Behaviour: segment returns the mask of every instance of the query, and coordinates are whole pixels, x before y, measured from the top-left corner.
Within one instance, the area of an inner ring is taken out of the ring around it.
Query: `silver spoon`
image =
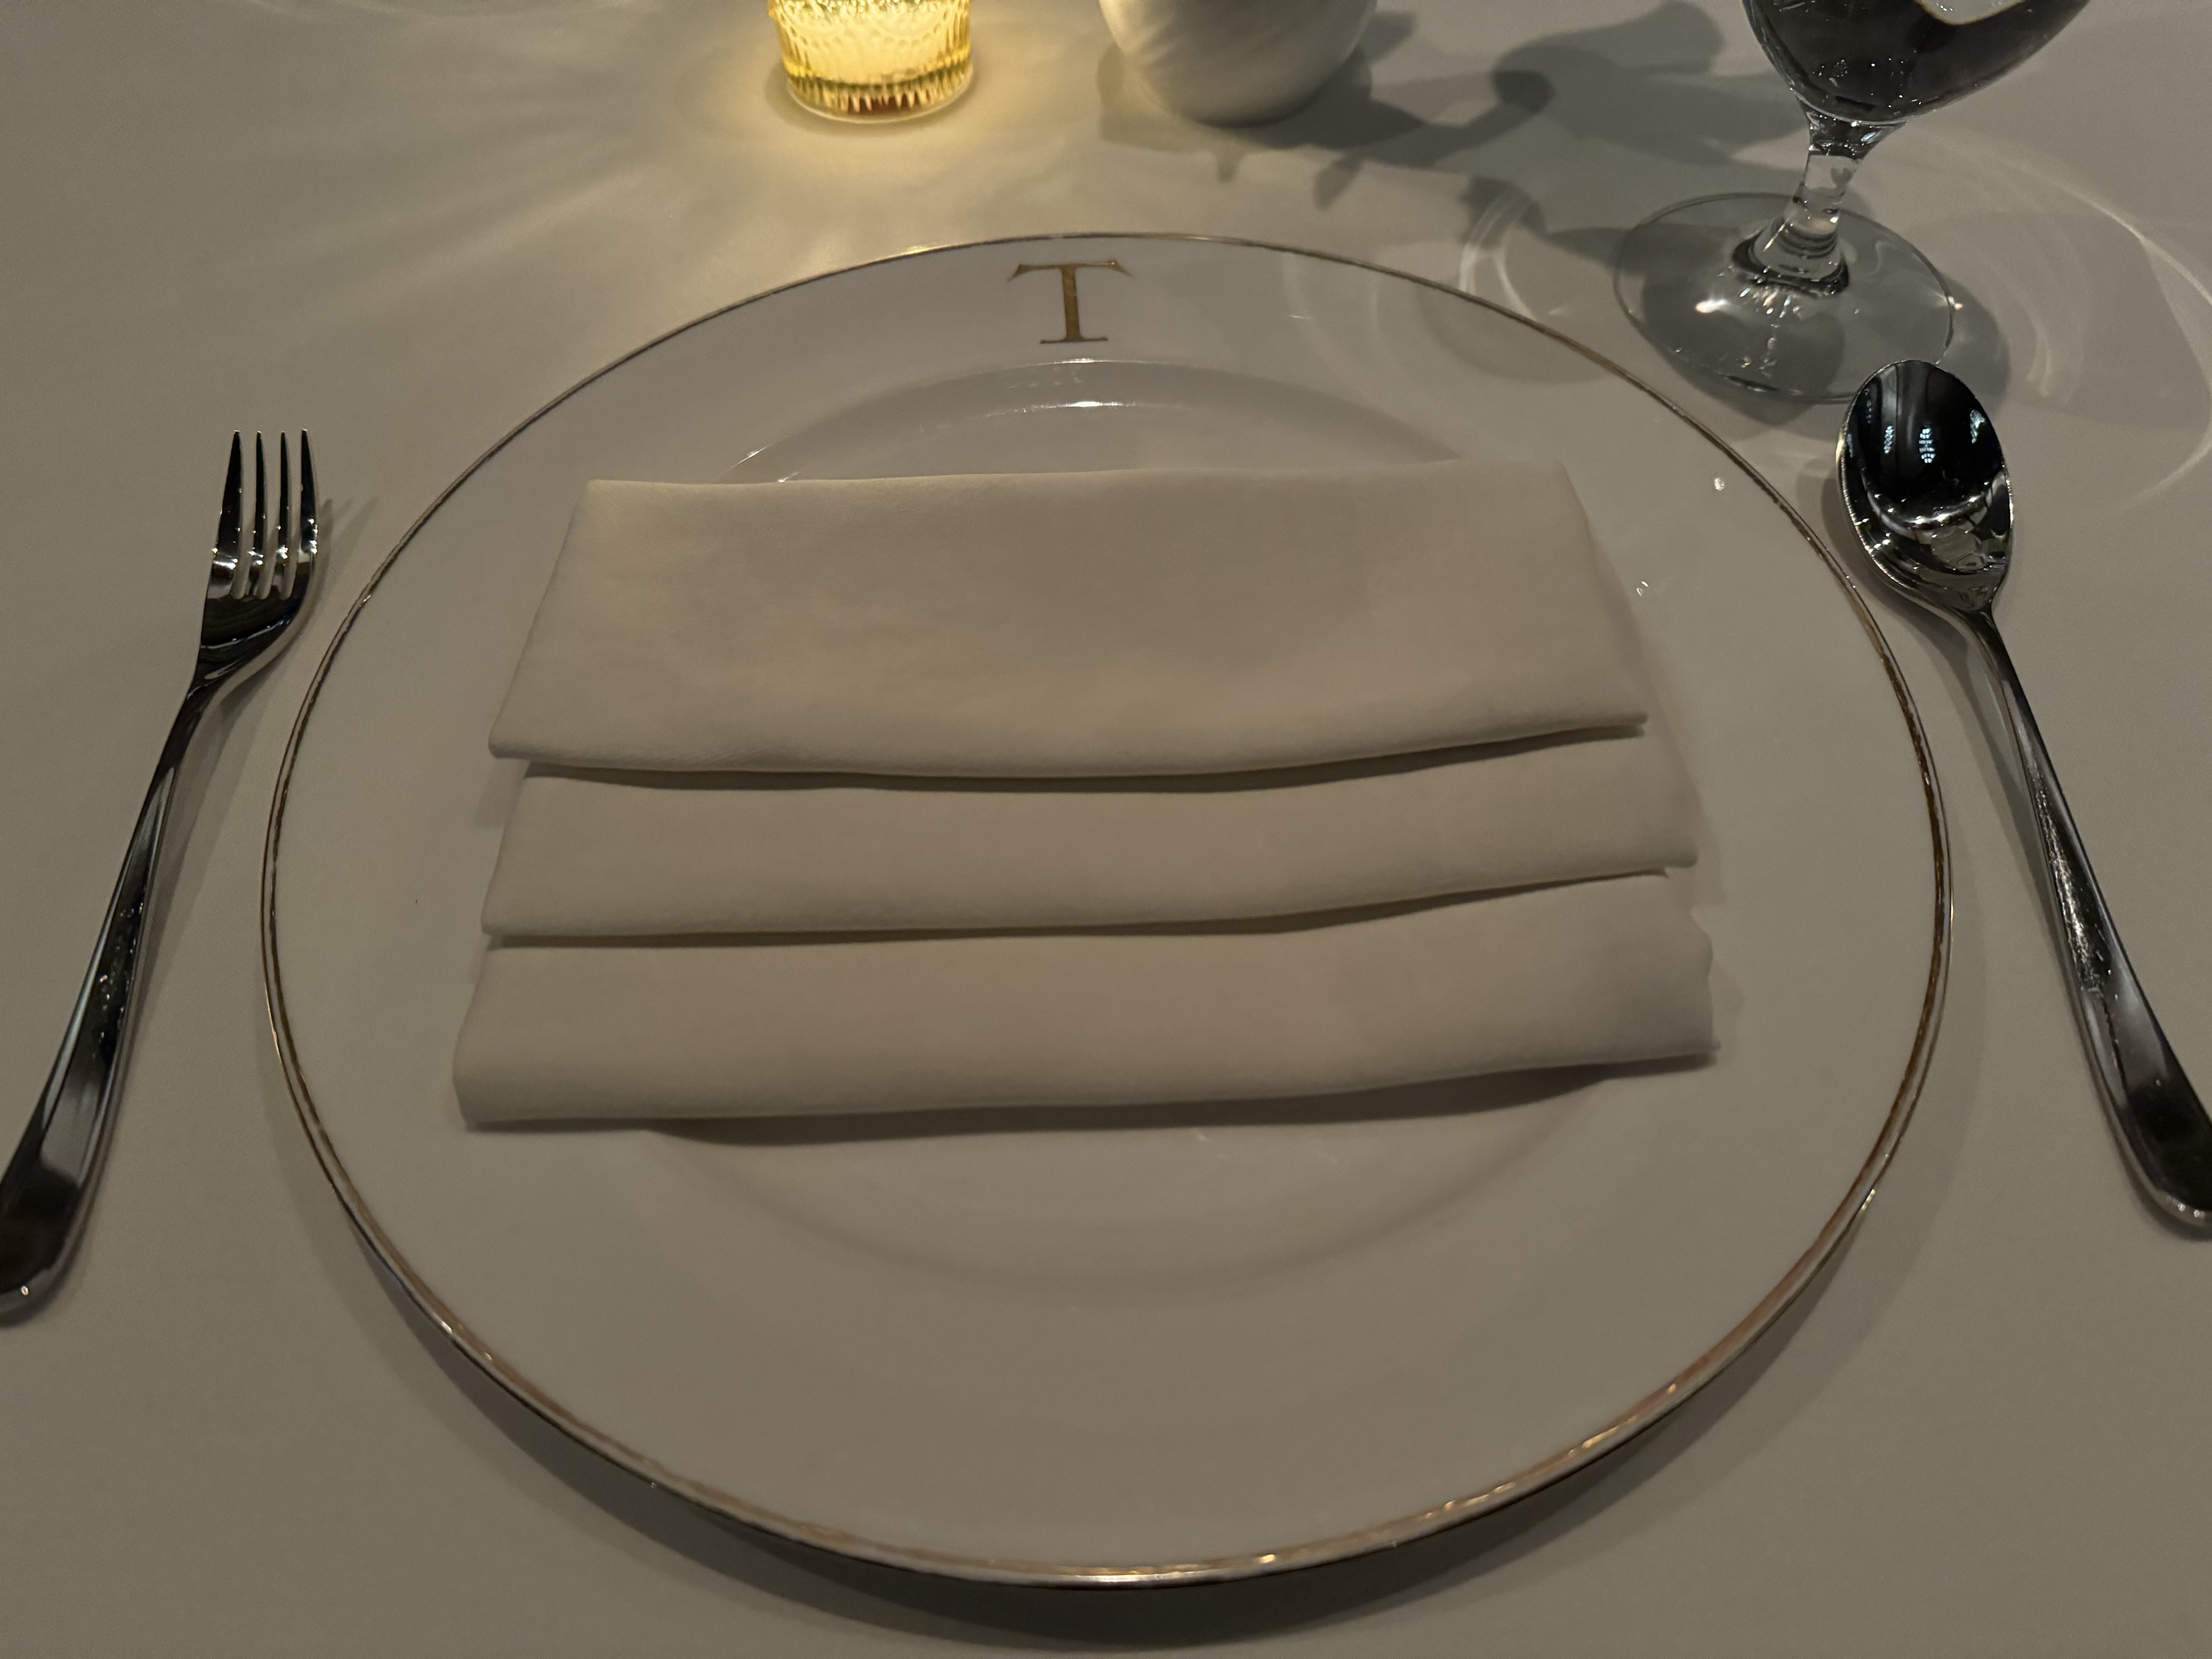
[[[1839,435],[1838,468],[1844,501],[1863,545],[1877,569],[1908,597],[1951,619],[1976,643],[1991,674],[2038,830],[2080,1026],[2107,1113],[2127,1160],[2147,1195],[2172,1220],[2196,1232],[2212,1233],[2212,1126],[2139,986],[2103,900],[2029,706],[1992,616],[1993,603],[2007,575],[2011,551],[2012,507],[2008,474],[1993,424],[1966,384],[1933,364],[1906,360],[1881,369],[1858,391]]]

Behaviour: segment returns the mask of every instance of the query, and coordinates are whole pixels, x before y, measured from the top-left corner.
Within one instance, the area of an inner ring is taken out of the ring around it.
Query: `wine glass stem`
[[[1838,237],[1842,199],[1859,164],[1874,146],[1902,123],[1874,125],[1849,122],[1808,108],[1806,112],[1811,136],[1802,180],[1783,214],[1766,230],[1748,240],[1736,251],[1736,263],[1760,280],[1814,292],[1835,293],[1847,285],[1849,277]]]

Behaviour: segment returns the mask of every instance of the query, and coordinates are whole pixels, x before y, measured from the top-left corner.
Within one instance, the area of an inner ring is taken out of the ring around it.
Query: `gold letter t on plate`
[[[1110,269],[1126,276],[1131,275],[1116,259],[1109,258],[1103,261],[1018,264],[1007,280],[1038,270],[1057,270],[1060,276],[1065,332],[1061,337],[1042,340],[1039,343],[1085,343],[1103,341],[1107,337],[1091,337],[1082,332],[1077,272],[1085,269]]]

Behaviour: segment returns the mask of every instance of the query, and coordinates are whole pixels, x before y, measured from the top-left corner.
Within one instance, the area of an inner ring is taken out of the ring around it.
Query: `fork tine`
[[[280,581],[289,590],[292,505],[289,436],[280,433],[275,539],[271,555],[257,584],[256,597],[266,598],[278,591]]]
[[[253,593],[259,583],[266,556],[267,538],[267,500],[265,453],[261,434],[257,433],[254,466],[255,494],[251,536],[246,556],[233,586],[233,598],[245,598]]]
[[[208,590],[210,597],[232,592],[240,561],[242,500],[242,434],[234,433],[222,503],[213,544]]]
[[[319,504],[308,435],[302,428],[300,447],[300,489],[297,541],[286,576],[286,593],[289,597],[296,586],[303,593],[319,550]]]

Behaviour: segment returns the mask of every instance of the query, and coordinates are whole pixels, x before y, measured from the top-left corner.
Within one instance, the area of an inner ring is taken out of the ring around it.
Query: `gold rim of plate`
[[[1838,557],[1784,497],[1716,433],[1662,394],[1592,349],[1539,322],[1449,285],[1340,255],[1249,239],[1155,232],[1068,232],[941,245],[816,274],[718,308],[641,345],[556,396],[496,442],[441,491],[384,557],[345,613],[314,672],[285,744],[265,833],[261,887],[261,957],[270,1025],[289,1092],[324,1174],[369,1249],[416,1305],[464,1355],[513,1398],[571,1439],[700,1509],[805,1545],[879,1564],[990,1583],[1139,1588],[1234,1580],[1316,1565],[1405,1543],[1503,1508],[1596,1462],[1662,1421],[1748,1349],[1804,1291],[1858,1223],[1909,1121],[1928,1070],[1946,989],[1950,950],[1952,875],[1945,811],[1927,739],[1905,678],[1860,592]],[[284,812],[295,765],[320,691],[354,624],[386,575],[443,504],[493,458],[560,404],[629,362],[696,327],[765,299],[857,270],[968,249],[1073,240],[1146,240],[1233,246],[1348,266],[1419,286],[1489,311],[1559,343],[1651,399],[1704,439],[1784,515],[1837,583],[1883,668],[1913,748],[1930,830],[1935,900],[1930,958],[1914,1041],[1881,1130],[1855,1177],[1812,1243],[1778,1283],[1711,1349],[1601,1429],[1485,1489],[1357,1530],[1261,1553],[1151,1564],[1095,1564],[983,1557],[883,1542],[769,1510],[669,1468],[576,1418],[481,1340],[418,1274],[386,1234],[338,1157],[306,1083],[292,1036],[276,946],[276,890]]]

